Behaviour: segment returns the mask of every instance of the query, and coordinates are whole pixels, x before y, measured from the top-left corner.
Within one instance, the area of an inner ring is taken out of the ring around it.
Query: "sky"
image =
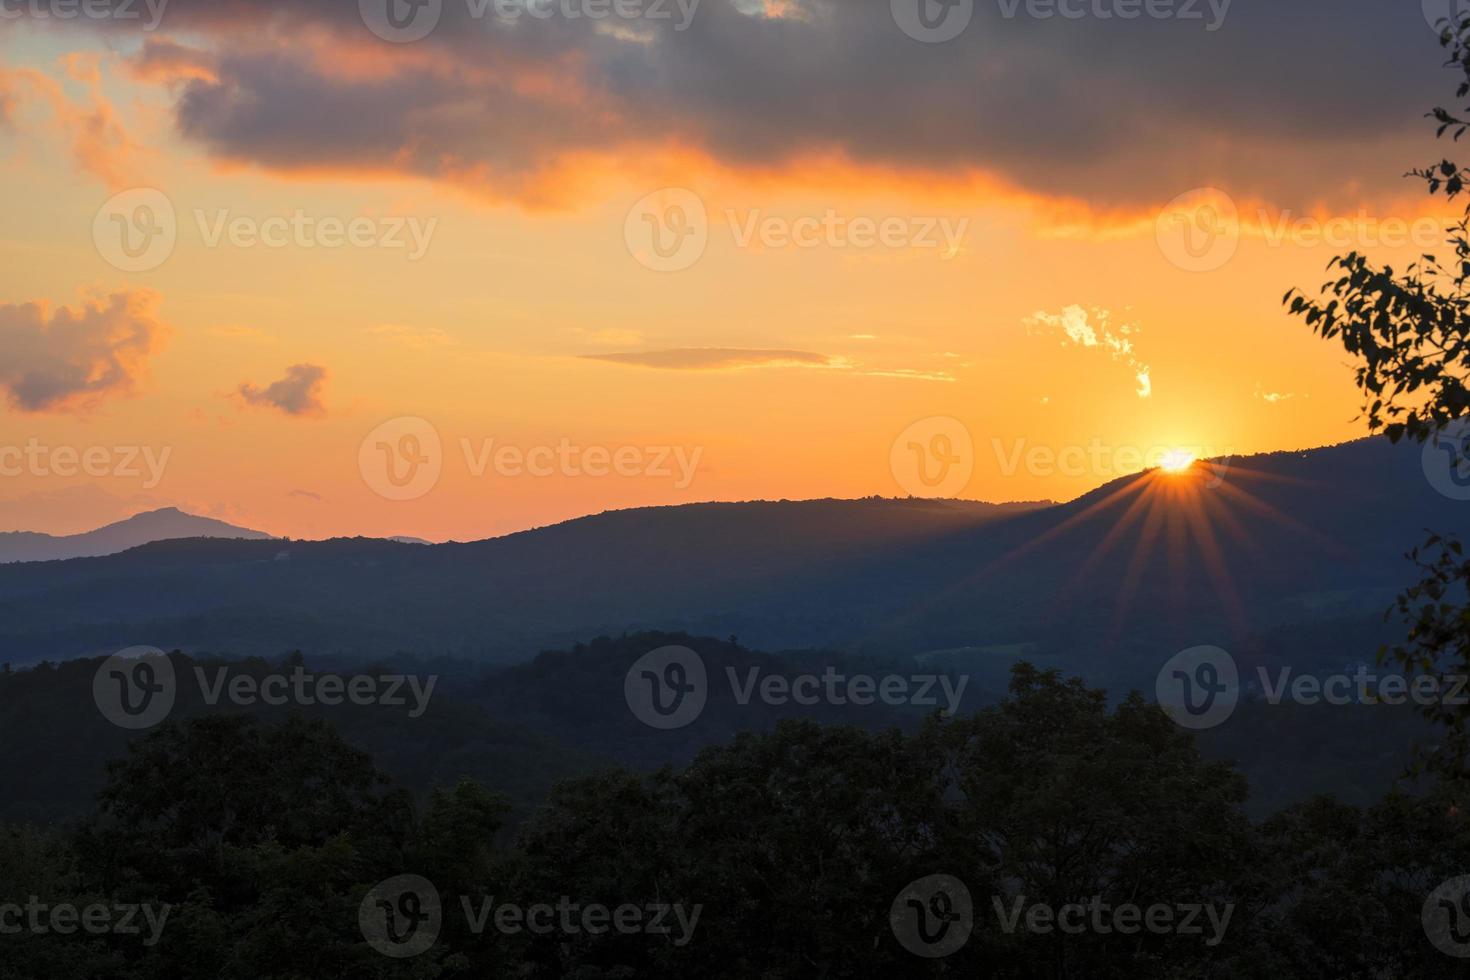
[[[396,534],[468,541],[616,508],[720,500],[919,495],[1002,501],[1071,498],[1179,450],[1208,457],[1315,447],[1365,434],[1347,357],[1283,311],[1288,288],[1318,289],[1333,255],[1357,249],[1398,267],[1443,246],[1444,213],[1405,172],[1450,153],[1423,114],[1455,96],[1431,23],[1453,0],[955,0],[418,0],[0,0],[0,528],[72,533],[165,505],[292,537]]]

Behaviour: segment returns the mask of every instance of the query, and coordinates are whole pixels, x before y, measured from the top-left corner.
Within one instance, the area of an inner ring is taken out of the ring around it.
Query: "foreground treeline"
[[[172,722],[134,741],[129,758],[112,764],[94,815],[68,830],[5,827],[0,838],[0,977],[43,980],[118,978],[870,977],[874,976],[1390,978],[1470,976],[1470,961],[1451,956],[1457,936],[1430,938],[1421,915],[1437,888],[1470,869],[1470,828],[1452,791],[1389,798],[1366,811],[1319,799],[1255,825],[1242,814],[1246,782],[1230,765],[1207,762],[1159,710],[1133,698],[1110,710],[1103,693],[1021,665],[1004,702],[959,720],[934,720],[912,735],[794,722],[705,750],[689,768],[644,776],[621,770],[562,784],[510,838],[504,801],[468,780],[418,804],[322,722],[294,719],[271,726],[239,713]]]
[[[794,679],[831,670],[846,676],[937,675],[965,688],[955,714],[964,716],[1005,696],[1012,658],[991,656],[981,671],[978,657],[917,664],[913,658],[873,659],[826,650],[764,652],[734,642],[676,632],[635,632],[541,653],[526,663],[505,669],[441,658],[400,657],[374,663],[289,654],[280,660],[171,653],[177,691],[169,718],[179,723],[229,710],[247,712],[265,725],[279,724],[292,714],[324,721],[418,799],[468,776],[513,804],[507,826],[515,826],[544,802],[554,784],[615,767],[650,773],[668,764],[683,769],[705,748],[725,744],[739,731],[772,731],[783,719],[915,732],[935,707],[947,704],[941,684],[933,687],[929,704],[772,704],[757,696],[739,704],[727,676]],[[1203,756],[1233,761],[1251,784],[1247,811],[1256,821],[1321,792],[1363,805],[1379,800],[1412,758],[1412,746],[1437,738],[1437,729],[1409,707],[1242,702],[1228,723],[1196,735]],[[59,824],[91,813],[108,760],[124,756],[138,732],[118,726],[99,710],[94,683],[105,657],[38,665],[0,675],[0,823]],[[247,678],[256,686],[300,669],[316,677],[409,675],[424,686],[436,679],[429,709],[419,714],[407,684],[405,706],[244,703],[226,696],[210,704],[207,689]],[[690,648],[705,661],[710,679],[707,702],[698,719],[677,730],[654,730],[634,716],[625,700],[624,685],[631,664],[651,650],[671,645]]]

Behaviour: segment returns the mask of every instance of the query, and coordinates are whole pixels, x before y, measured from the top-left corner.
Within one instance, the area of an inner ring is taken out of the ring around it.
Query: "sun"
[[[1181,449],[1174,449],[1166,453],[1161,460],[1160,466],[1166,473],[1182,473],[1189,469],[1195,461],[1195,455],[1187,450]]]

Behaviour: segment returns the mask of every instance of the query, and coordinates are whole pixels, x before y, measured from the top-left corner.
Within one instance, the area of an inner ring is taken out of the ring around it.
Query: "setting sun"
[[[1192,452],[1181,449],[1175,449],[1165,454],[1161,461],[1161,468],[1167,473],[1181,473],[1189,469],[1195,461],[1195,456]]]

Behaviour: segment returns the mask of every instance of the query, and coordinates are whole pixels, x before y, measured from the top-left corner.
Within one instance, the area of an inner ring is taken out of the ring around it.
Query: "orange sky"
[[[1246,181],[1169,206],[1196,184],[1167,181],[1113,202],[1040,192],[976,165],[945,173],[832,153],[766,163],[662,139],[560,154],[514,190],[465,162],[428,174],[405,168],[241,160],[181,132],[178,93],[200,66],[142,72],[134,40],[20,27],[0,39],[4,215],[0,377],[0,528],[68,533],[168,504],[288,536],[401,534],[470,540],[611,508],[715,500],[924,493],[918,460],[945,474],[944,494],[999,501],[1074,497],[1175,446],[1213,455],[1316,446],[1364,434],[1346,357],[1282,312],[1286,289],[1320,284],[1331,255],[1358,246],[1398,266],[1434,244],[1433,222],[1401,172],[1435,149],[1430,131],[1403,141],[1396,172],[1378,151],[1362,154],[1361,189],[1321,201],[1284,199]],[[165,221],[174,240],[161,264],[120,251],[122,229]],[[407,54],[337,44],[321,60],[346,75]],[[1181,246],[1187,223],[1224,229],[1218,251]],[[653,244],[648,217],[663,223],[664,254]]]

